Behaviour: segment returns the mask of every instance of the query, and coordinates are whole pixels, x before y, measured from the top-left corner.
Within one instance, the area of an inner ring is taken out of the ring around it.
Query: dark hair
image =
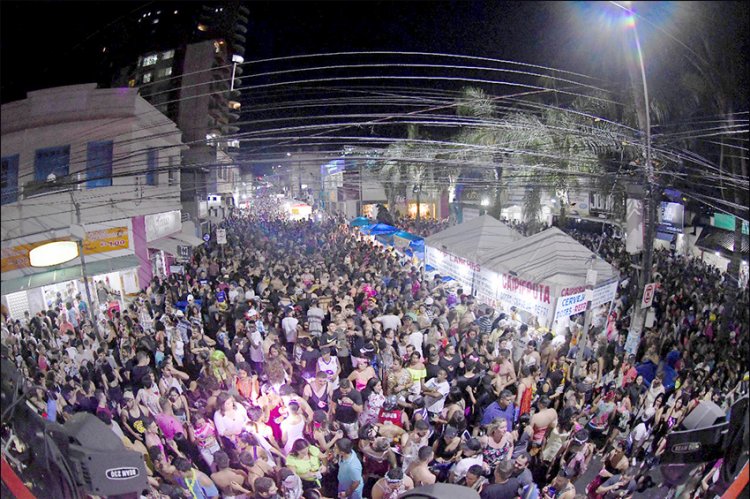
[[[339,451],[345,454],[350,454],[352,451],[353,445],[352,441],[347,438],[342,438],[336,442],[336,445]]]
[[[274,485],[274,480],[268,477],[265,476],[256,478],[253,484],[256,493],[265,494],[269,492]]]
[[[189,460],[182,457],[176,457],[173,462],[173,464],[178,471],[183,472],[187,472],[192,468],[192,464]],[[256,482],[256,488],[257,486],[257,480]]]
[[[467,472],[478,477],[482,476],[484,473],[483,467],[480,465],[476,464],[471,466],[470,467]]]
[[[225,452],[220,450],[213,453],[214,462],[218,470],[222,470],[229,467],[230,461],[228,454]]]
[[[431,446],[427,445],[425,445],[420,448],[418,452],[418,456],[419,460],[424,461],[431,457],[434,453],[434,452]]]
[[[388,480],[403,480],[404,476],[403,470],[399,467],[395,467],[393,468],[392,468],[386,473],[385,478]]]

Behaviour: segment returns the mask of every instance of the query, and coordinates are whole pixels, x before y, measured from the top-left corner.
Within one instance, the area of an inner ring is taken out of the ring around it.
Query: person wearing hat
[[[474,465],[485,466],[483,456],[481,452],[482,447],[480,441],[476,438],[470,438],[462,444],[462,452],[463,458],[458,461],[451,471],[450,476],[451,483],[459,483],[464,480],[469,469]]]

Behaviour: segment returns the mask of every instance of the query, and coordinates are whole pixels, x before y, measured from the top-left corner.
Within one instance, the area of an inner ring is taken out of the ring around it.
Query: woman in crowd
[[[151,489],[175,487],[198,498],[249,490],[264,499],[282,491],[292,497],[352,497],[392,497],[407,489],[411,480],[423,485],[453,477],[487,497],[506,485],[518,494],[570,499],[585,491],[580,479],[590,467],[598,476],[585,488],[589,497],[614,497],[630,491],[632,481],[647,485],[646,475],[632,478],[627,464],[633,460],[645,466],[664,451],[665,439],[702,399],[727,405],[749,391],[739,355],[747,349],[748,290],[738,290],[731,327],[720,326],[723,274],[695,260],[656,251],[654,263],[660,286],[654,299],[655,325],[645,331],[637,352],[626,352],[628,317],[634,298],[630,289],[621,288],[611,315],[597,316],[583,346],[587,358],[577,375],[570,331],[544,331],[523,311],[475,303],[475,298],[365,239],[339,220],[290,222],[261,207],[252,216],[235,215],[222,222],[230,241],[221,253],[212,241],[196,249],[182,274],[155,277],[143,294],[119,311],[71,315],[61,300],[56,312],[17,320],[3,316],[3,344],[28,382],[32,400],[49,419],[64,422],[74,411],[95,414],[147,456],[156,471],[149,481]],[[574,236],[630,275],[629,259],[620,242],[574,232]],[[542,426],[536,416],[554,410],[558,418]],[[235,485],[223,479],[236,472],[245,479]],[[532,443],[541,451],[528,464]],[[99,337],[91,327],[94,320],[101,324]],[[437,377],[447,378],[445,391]]]

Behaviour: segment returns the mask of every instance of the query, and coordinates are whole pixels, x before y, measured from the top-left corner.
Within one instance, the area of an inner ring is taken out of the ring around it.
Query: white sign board
[[[644,287],[644,291],[641,306],[643,308],[647,308],[651,306],[653,302],[654,295],[656,288],[656,283],[649,283]]]
[[[217,229],[216,233],[217,241],[218,244],[225,244],[227,243],[226,234],[226,229]]]
[[[144,216],[147,243],[181,231],[182,230],[181,213],[180,209],[172,211],[148,215]]]
[[[586,293],[586,288],[581,286],[576,288],[566,288],[562,290],[561,295],[558,299],[554,319],[557,320],[564,317],[570,317],[585,311],[587,306]]]
[[[530,313],[536,315],[542,325],[546,325],[548,322],[553,309],[550,287],[544,284],[525,280],[521,278],[505,274],[498,274],[499,279],[497,289],[497,299],[507,307],[514,306],[519,309]]]
[[[480,302],[487,304],[493,307],[497,307],[497,293],[500,280],[500,275],[489,269],[485,268],[481,268],[479,272],[475,273],[475,293]]]
[[[636,355],[640,341],[641,337],[641,329],[640,325],[633,324],[628,334],[625,345],[625,351],[630,355]],[[640,322],[636,320],[635,323]]]
[[[602,285],[598,287],[593,290],[592,308],[598,307],[615,299],[617,290],[618,288],[619,282],[615,280],[609,283]]]
[[[442,276],[449,276],[455,279],[463,289],[464,293],[468,294],[472,292],[475,272],[480,271],[480,266],[475,263],[430,246],[426,246],[425,263],[431,266]]]

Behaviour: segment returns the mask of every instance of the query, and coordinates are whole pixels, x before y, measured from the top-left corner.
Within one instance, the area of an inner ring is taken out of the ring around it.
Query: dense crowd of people
[[[151,497],[234,498],[394,498],[414,487],[446,481],[476,490],[483,499],[628,497],[656,486],[651,471],[664,451],[666,437],[701,400],[711,400],[725,408],[749,389],[744,359],[748,344],[748,292],[740,289],[733,321],[723,330],[719,322],[725,306],[721,274],[698,261],[661,251],[655,259],[659,287],[654,302],[655,319],[633,356],[624,351],[632,299],[625,284],[610,316],[590,330],[581,371],[574,377],[575,321],[562,342],[522,321],[518,310],[496,311],[436,275],[428,277],[394,253],[361,236],[342,220],[289,222],[268,214],[256,213],[226,220],[228,243],[221,252],[213,243],[196,249],[183,274],[157,277],[122,311],[96,311],[77,296],[23,321],[3,317],[2,341],[33,388],[31,400],[48,419],[63,422],[79,410],[94,414],[147,462]],[[686,484],[668,484],[679,497],[706,497],[717,478],[717,462],[698,467]],[[626,257],[617,240],[578,235],[595,243],[604,257],[626,270]]]

